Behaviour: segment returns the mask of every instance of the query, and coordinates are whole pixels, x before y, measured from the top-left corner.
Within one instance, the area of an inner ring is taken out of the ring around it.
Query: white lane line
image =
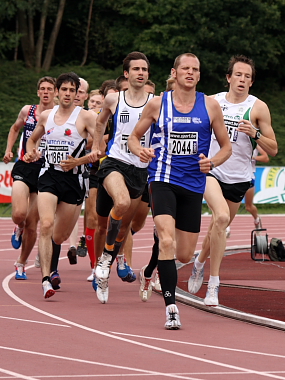
[[[24,301],[14,294],[9,287],[9,280],[14,276],[14,272],[5,278],[2,283],[2,287],[7,294],[16,301],[25,306],[37,312],[45,315],[57,320],[81,329],[91,332],[113,339],[120,340],[124,342],[129,343],[157,351],[171,354],[173,357],[173,355],[182,357],[196,361],[236,370],[249,374],[256,374],[262,376],[278,379],[285,380],[285,377],[282,377],[275,375],[249,369],[206,359],[193,356],[169,350],[139,342],[114,335],[90,328],[65,319],[44,311],[33,306]],[[171,374],[161,374],[162,376],[173,377]],[[190,379],[187,377],[176,377],[179,378]],[[25,268],[30,270],[33,266]],[[189,378],[192,380],[195,378]]]
[[[34,323],[40,324],[53,325],[51,326],[65,327],[70,328],[71,326],[59,324],[44,322],[33,320],[28,320],[24,319],[16,318],[1,316],[0,317],[0,318],[5,319],[14,320],[18,321]]]
[[[28,354],[30,354],[47,357],[76,362],[95,365],[104,367],[120,369],[132,371],[151,375],[163,376],[191,380],[199,380],[199,379],[191,377],[182,376],[170,374],[163,373],[154,371],[150,371],[141,369],[137,369],[132,367],[120,366],[119,365],[107,364],[100,362],[91,361],[82,359],[72,358],[63,356],[55,355],[44,353],[37,352],[26,350],[17,349],[9,347],[0,346],[0,350],[1,349]],[[34,378],[30,378],[30,377],[26,379],[29,380],[34,380]]]
[[[273,354],[266,353],[239,349],[225,347],[209,345],[187,342],[161,338],[150,337],[146,336],[142,336],[134,334],[132,334],[117,332],[110,331],[110,333],[118,335],[127,336],[138,338],[140,338],[150,340],[154,340],[180,344],[185,345],[195,346],[208,348],[212,348],[216,350],[218,349],[221,350],[239,352],[249,354],[261,355],[266,356],[282,358],[285,358],[285,355]]]
[[[15,378],[27,380],[40,380],[40,379],[33,377],[23,375],[18,373],[3,369],[4,368],[0,368],[0,372],[5,373],[5,374],[13,376]]]

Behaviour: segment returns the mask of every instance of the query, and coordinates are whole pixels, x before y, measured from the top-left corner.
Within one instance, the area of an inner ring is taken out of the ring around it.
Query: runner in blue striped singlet
[[[200,78],[200,61],[194,54],[186,53],[176,57],[171,73],[175,81],[174,90],[150,101],[143,111],[142,116],[128,140],[130,150],[139,157],[142,162],[149,163],[149,189],[153,216],[159,240],[159,246],[158,269],[162,291],[166,307],[166,329],[179,329],[181,325],[178,309],[175,303],[175,289],[177,282],[177,272],[174,257],[185,263],[190,261],[194,253],[200,229],[202,200],[206,181],[206,174],[215,166],[222,164],[231,155],[231,147],[219,105],[216,101],[195,90]],[[212,159],[207,159],[212,129],[214,130],[221,148]],[[140,139],[151,126],[151,147],[144,147],[140,146]]]

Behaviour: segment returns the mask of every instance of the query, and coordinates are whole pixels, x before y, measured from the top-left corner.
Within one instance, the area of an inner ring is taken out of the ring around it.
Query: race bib
[[[227,120],[226,118],[225,123],[229,137],[230,141],[232,142],[236,142],[238,137],[238,133],[237,129],[239,124],[238,125],[238,121],[231,120]]]
[[[132,154],[128,147],[128,139],[129,135],[125,134],[122,134],[120,145],[120,149],[122,153]],[[145,147],[145,136],[142,136],[140,143],[142,147]]]
[[[168,149],[170,154],[175,155],[192,155],[197,154],[198,150],[198,132],[170,132]]]
[[[49,145],[48,147],[47,158],[49,163],[52,164],[61,164],[59,163],[63,160],[65,160],[68,158],[69,152],[68,146],[56,145]]]

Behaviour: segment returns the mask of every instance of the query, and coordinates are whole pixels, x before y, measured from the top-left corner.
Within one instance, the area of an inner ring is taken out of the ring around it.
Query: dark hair
[[[153,89],[153,94],[155,94],[155,88],[156,90],[155,85],[155,83],[148,79],[145,84],[146,85],[151,86]]]
[[[181,61],[181,58],[185,56],[188,57],[197,58],[199,62],[200,64],[200,62],[197,56],[192,53],[184,53],[176,57],[174,62],[173,67],[176,71]]]
[[[127,81],[129,80],[123,75],[119,75],[121,76],[117,77],[115,81],[116,88],[119,92],[121,90],[121,86],[122,82]]]
[[[43,76],[45,77],[40,78],[37,83],[37,89],[39,90],[41,83],[46,82],[47,82],[53,85],[54,89],[56,85],[56,79],[52,77],[48,76]]]
[[[123,71],[125,71],[129,72],[130,65],[130,61],[135,60],[143,60],[147,63],[148,69],[148,73],[150,70],[150,64],[148,58],[143,53],[134,51],[128,54],[123,61]]]
[[[62,84],[65,83],[70,83],[76,86],[76,93],[80,85],[80,80],[78,76],[78,75],[73,72],[68,72],[70,73],[64,73],[59,76],[56,81],[56,86],[57,90],[59,90]]]
[[[104,81],[99,89],[99,93],[103,96],[106,97],[107,94],[110,89],[115,89],[113,90],[117,91],[116,85],[116,81],[112,79]]]
[[[227,76],[231,77],[233,72],[233,68],[236,63],[241,62],[249,65],[252,69],[252,82],[254,82],[256,73],[254,61],[250,58],[247,57],[243,55],[235,55],[234,57],[233,55],[229,61],[227,72]]]

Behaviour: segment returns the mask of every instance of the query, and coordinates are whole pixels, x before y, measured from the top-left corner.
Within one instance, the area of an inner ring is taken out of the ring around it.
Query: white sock
[[[203,267],[205,263],[205,262],[202,263],[198,260],[199,256],[200,255],[198,255],[195,260],[195,268],[196,266],[197,270],[201,270]]]
[[[208,284],[210,285],[210,284],[212,285],[219,286],[220,283],[219,276],[212,276],[210,275]]]

